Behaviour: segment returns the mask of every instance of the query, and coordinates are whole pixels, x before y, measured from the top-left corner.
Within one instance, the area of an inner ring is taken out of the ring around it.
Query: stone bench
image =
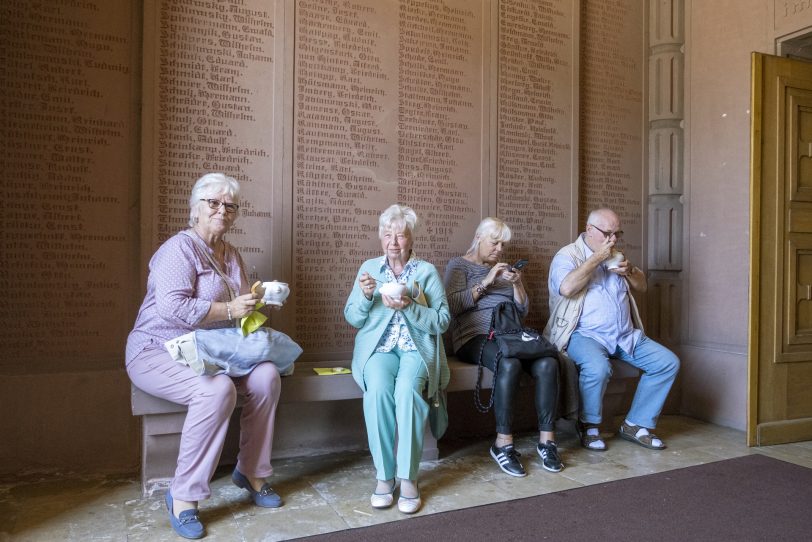
[[[131,389],[131,403],[133,415],[141,416],[142,436],[141,474],[143,491],[145,495],[161,487],[165,487],[175,470],[180,436],[186,413],[186,407],[148,394],[133,385]],[[350,374],[322,376],[315,374],[314,367],[350,367],[350,360],[326,362],[297,362],[293,376],[282,377],[282,391],[279,404],[303,402],[330,401],[362,398],[362,392]],[[473,389],[476,383],[477,367],[452,359],[448,361],[453,374],[448,391]],[[436,440],[428,429],[424,438],[423,460],[437,459],[439,455]],[[229,453],[229,442],[223,452],[221,463],[228,464],[233,461],[234,455]],[[237,428],[239,424],[238,418],[233,416],[229,427]],[[491,384],[489,378],[483,378],[485,388]],[[238,396],[237,408],[242,404]]]
[[[143,494],[148,495],[156,490],[166,488],[175,470],[181,432],[186,414],[186,407],[148,394],[131,385],[131,403],[133,415],[141,416],[142,434],[141,476]],[[283,378],[280,404],[361,399],[362,393],[350,374],[319,376],[313,371],[313,367],[350,367],[350,360],[327,362],[297,362],[294,374]],[[449,363],[451,378],[447,391],[452,392],[473,390],[476,385],[478,371],[476,365],[467,364],[451,357]],[[637,370],[622,362],[615,362],[614,375],[606,397],[625,391],[623,382],[637,377]],[[425,432],[423,460],[433,460],[439,457],[437,442],[427,427]],[[229,435],[221,457],[221,464],[233,464],[236,453],[236,439]],[[230,424],[230,434],[238,431],[239,424],[237,408]],[[490,371],[484,371],[482,387],[488,389],[491,385]],[[238,397],[237,407],[242,403]]]

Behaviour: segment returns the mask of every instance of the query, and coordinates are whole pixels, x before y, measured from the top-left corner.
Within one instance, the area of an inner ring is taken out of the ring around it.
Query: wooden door
[[[812,439],[812,63],[755,53],[752,57],[751,208],[750,336],[749,340],[748,441],[749,445],[764,445]]]

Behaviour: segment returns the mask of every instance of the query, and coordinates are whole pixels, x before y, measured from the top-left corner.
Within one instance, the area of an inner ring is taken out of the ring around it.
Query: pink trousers
[[[281,388],[280,376],[274,364],[269,362],[258,364],[251,373],[243,377],[233,378],[225,375],[209,376],[197,376],[191,369],[174,361],[163,347],[152,347],[144,350],[127,365],[126,369],[133,384],[147,393],[189,407],[182,431],[176,470],[170,488],[173,498],[186,501],[197,501],[208,498],[211,494],[209,483],[217,467],[223,447],[230,417],[235,406],[238,393],[246,398],[240,418],[240,437],[237,469],[247,477],[265,478],[273,473],[270,462],[276,410]]]

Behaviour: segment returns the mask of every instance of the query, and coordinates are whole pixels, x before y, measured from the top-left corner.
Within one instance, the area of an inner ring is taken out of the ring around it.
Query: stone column
[[[649,33],[649,93],[648,258],[649,280],[647,333],[672,346],[679,342],[679,325],[682,259],[683,255],[683,176],[684,139],[683,122],[684,117],[683,96],[684,74],[684,0],[650,0]]]

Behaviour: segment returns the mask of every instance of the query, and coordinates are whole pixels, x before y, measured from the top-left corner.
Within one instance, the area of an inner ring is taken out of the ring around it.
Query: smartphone
[[[514,270],[520,270],[528,264],[530,262],[526,259],[520,259],[514,263],[511,267]]]

